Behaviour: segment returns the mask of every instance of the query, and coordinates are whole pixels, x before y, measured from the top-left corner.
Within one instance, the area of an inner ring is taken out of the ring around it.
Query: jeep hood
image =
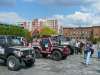
[[[34,48],[31,48],[23,46],[14,46],[9,48],[17,49],[21,51],[28,50],[32,50]]]
[[[69,42],[67,41],[63,41],[62,40],[61,45],[69,45]]]

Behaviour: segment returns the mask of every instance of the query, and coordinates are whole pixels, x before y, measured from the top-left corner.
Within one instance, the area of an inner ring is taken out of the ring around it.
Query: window
[[[0,36],[0,45],[5,44],[5,40],[3,36]]]
[[[49,39],[42,39],[42,41],[40,42],[43,47],[48,47],[49,41]]]
[[[10,37],[7,37],[7,41],[8,39],[7,44],[14,45],[14,46],[17,45],[21,45],[21,41],[17,38],[19,37],[12,36],[8,36]]]

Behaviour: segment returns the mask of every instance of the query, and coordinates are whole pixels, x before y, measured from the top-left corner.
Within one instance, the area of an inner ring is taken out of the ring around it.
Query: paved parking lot
[[[88,66],[88,67],[83,64],[82,65],[83,57],[84,56],[76,55],[71,55],[73,56],[69,56],[66,60],[59,61],[55,61],[48,59],[40,58],[42,59],[36,59],[36,62],[34,66],[30,68],[22,68],[21,70],[17,71],[9,71],[6,66],[2,65],[2,62],[0,65],[0,75],[100,75],[100,61],[99,61],[94,57],[92,61],[92,64]]]

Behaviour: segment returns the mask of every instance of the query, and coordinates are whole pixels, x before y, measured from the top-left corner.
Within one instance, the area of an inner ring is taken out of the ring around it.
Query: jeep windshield
[[[60,36],[56,36],[52,37],[53,41],[54,42],[58,43],[60,45],[65,45],[69,44],[70,39],[62,35],[58,35]]]
[[[13,46],[17,46],[22,45],[21,41],[16,37],[9,37],[8,36],[7,41],[8,39],[7,44]]]

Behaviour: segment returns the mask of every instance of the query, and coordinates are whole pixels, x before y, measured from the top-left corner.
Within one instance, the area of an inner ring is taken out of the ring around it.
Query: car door
[[[48,38],[45,38],[41,40],[41,45],[43,54],[44,53],[48,53],[49,51],[49,43],[50,43]]]
[[[5,42],[5,37],[4,36],[0,36],[0,57],[3,57],[5,54],[5,47],[4,49],[5,45],[4,47],[6,40]]]

